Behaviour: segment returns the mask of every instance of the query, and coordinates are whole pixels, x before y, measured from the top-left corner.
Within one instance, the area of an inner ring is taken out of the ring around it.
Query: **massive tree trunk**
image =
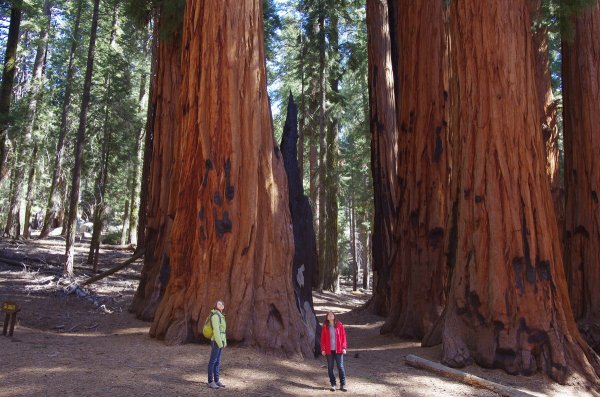
[[[13,223],[17,214],[20,210],[24,187],[25,173],[31,163],[34,137],[33,136],[37,113],[37,109],[43,87],[43,75],[45,67],[46,56],[48,40],[48,30],[50,26],[50,5],[49,0],[45,0],[44,5],[44,15],[46,19],[39,33],[38,42],[32,70],[31,79],[28,83],[27,101],[28,101],[25,117],[25,125],[18,155],[18,159],[12,176],[15,189],[15,199],[10,207],[5,228],[5,234],[9,234],[9,231],[13,229]]]
[[[7,168],[8,150],[7,146],[10,109],[14,80],[16,72],[16,67],[17,53],[22,12],[22,0],[15,0],[12,5],[9,29],[6,44],[6,48],[2,76],[2,81],[0,89],[0,185],[8,172]]]
[[[312,292],[312,275],[318,265],[318,259],[313,221],[313,216],[308,197],[304,195],[302,176],[297,158],[298,153],[297,108],[290,94],[288,105],[287,115],[281,142],[281,151],[287,176],[289,197],[289,205],[293,227],[294,243],[294,253],[292,269],[292,280],[297,306],[304,320],[308,324],[309,338],[314,338],[316,353],[321,351],[320,346],[320,332],[321,328],[314,312]]]
[[[553,96],[548,47],[548,26],[539,26],[533,32],[533,42],[535,69],[535,77],[540,120],[539,124],[545,147],[546,165],[546,171],[550,180],[550,185],[561,243],[564,243],[564,225],[565,220],[564,197],[560,174],[560,161],[559,140],[557,120],[557,102]],[[533,18],[541,18],[541,0],[533,0],[532,7]]]
[[[595,6],[585,11],[575,19],[575,32],[573,41],[563,43],[564,124],[566,205],[566,239],[565,262],[568,274],[571,303],[575,317],[580,320],[580,330],[595,350],[600,353],[600,207],[599,203],[600,187],[600,86],[600,2],[596,2]]]
[[[154,40],[159,40],[153,46],[153,58],[155,62],[148,112],[149,119],[146,131],[146,144],[148,144],[148,137],[152,137],[150,150],[152,157],[148,171],[149,178],[147,191],[146,232],[144,244],[146,249],[140,283],[130,309],[139,319],[152,320],[165,291],[170,273],[170,255],[171,229],[175,213],[177,198],[176,186],[177,180],[175,159],[178,143],[177,105],[181,81],[181,33],[175,32],[162,39],[159,32],[163,16],[156,14],[155,19],[155,27]],[[138,233],[138,248],[140,242]]]
[[[80,191],[81,172],[83,160],[83,146],[85,139],[87,125],[87,118],[88,110],[91,98],[91,89],[94,64],[100,0],[94,0],[94,4],[86,69],[80,112],[79,123],[74,153],[75,160],[72,173],[69,202],[68,218],[66,222],[66,246],[65,253],[64,274],[70,277],[73,277],[73,263],[75,232],[74,226],[78,211],[78,206]]]
[[[506,2],[451,2],[451,30],[453,41],[452,65],[458,88],[449,92],[452,108],[456,106],[455,133],[456,167],[459,192],[456,221],[455,261],[446,311],[443,338],[442,362],[453,367],[464,366],[472,360],[484,367],[501,368],[512,374],[531,374],[540,370],[561,383],[574,371],[580,372],[598,386],[600,361],[578,333],[570,307],[557,228],[545,165],[545,155],[539,127],[528,0]]]
[[[380,315],[387,315],[390,305],[390,287],[388,283],[392,257],[397,244],[397,234],[394,223],[399,209],[398,163],[398,152],[394,80],[391,54],[392,48],[390,33],[388,4],[387,0],[367,0],[367,16],[369,79],[370,126],[371,134],[371,162],[374,190],[374,221],[372,241],[374,285],[370,306],[374,312]]]
[[[399,0],[395,6],[397,57],[397,69],[395,73],[395,85],[399,86],[396,101],[397,124],[399,129],[398,144],[398,172],[400,209],[395,220],[395,227],[398,233],[398,246],[392,257],[390,311],[382,332],[391,332],[400,336],[420,339],[431,329],[441,314],[446,300],[447,269],[444,242],[447,232],[448,207],[446,197],[448,186],[449,164],[448,137],[448,55],[447,9],[442,1],[415,2],[411,0]]]
[[[186,4],[183,33],[182,80],[180,102],[180,149],[177,160],[182,166],[179,174],[178,203],[172,230],[169,284],[157,311],[150,331],[151,335],[172,343],[180,343],[200,337],[205,317],[218,299],[223,300],[229,309],[228,332],[229,339],[267,351],[308,355],[313,354],[314,341],[295,304],[292,280],[293,239],[288,202],[287,182],[280,153],[274,142],[267,93],[261,17],[261,0],[231,0],[215,2],[210,0],[189,0]]]
[[[61,122],[54,160],[54,164],[46,211],[42,228],[40,234],[40,238],[47,237],[52,227],[57,227],[59,223],[59,214],[62,203],[62,198],[60,193],[59,184],[62,177],[62,165],[66,143],[66,138],[69,126],[68,117],[71,107],[72,88],[75,70],[75,57],[79,41],[80,23],[83,6],[83,0],[78,0],[77,8],[73,30],[71,36],[72,37],[69,55],[69,62],[65,79],[65,87],[61,115]]]

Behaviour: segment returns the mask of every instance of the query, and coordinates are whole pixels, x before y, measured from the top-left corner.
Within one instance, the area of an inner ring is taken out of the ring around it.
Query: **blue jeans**
[[[327,359],[328,367],[328,373],[330,380],[331,386],[336,385],[336,378],[334,374],[334,359],[337,364],[338,372],[340,380],[340,385],[346,385],[346,380],[345,371],[343,359],[344,355],[342,354],[336,354],[336,351],[332,350],[330,355],[326,355]]]
[[[219,382],[219,370],[221,358],[221,354],[223,349],[218,347],[215,341],[211,341],[211,352],[209,361],[208,366],[208,383],[215,382]]]

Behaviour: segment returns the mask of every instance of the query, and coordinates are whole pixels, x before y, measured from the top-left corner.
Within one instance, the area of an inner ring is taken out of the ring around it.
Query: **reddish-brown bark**
[[[367,21],[368,43],[370,120],[371,138],[371,161],[374,189],[374,221],[372,241],[374,283],[373,288],[373,297],[370,304],[373,310],[380,315],[387,315],[390,305],[390,292],[389,279],[391,259],[397,243],[394,220],[397,216],[399,203],[397,172],[398,145],[397,140],[396,113],[393,70],[391,54],[391,39],[390,35],[388,2],[384,0],[367,0]]]
[[[571,301],[575,317],[580,319],[580,329],[594,349],[600,352],[600,208],[598,201],[600,189],[600,3],[596,2],[595,6],[585,11],[575,19],[575,31],[573,41],[563,43],[564,124],[566,207],[566,241],[565,260],[568,276]]]
[[[130,309],[141,319],[152,320],[163,295],[169,278],[170,268],[170,256],[169,252],[171,228],[175,214],[176,194],[171,194],[171,189],[176,187],[175,160],[178,133],[177,110],[178,99],[181,82],[181,34],[175,33],[170,37],[159,40],[156,50],[156,72],[154,76],[152,95],[150,99],[153,120],[151,124],[153,130],[146,133],[152,133],[153,139],[152,159],[149,170],[149,182],[147,203],[144,265],[139,286]]]
[[[450,90],[452,107],[456,106],[455,143],[458,185],[460,194],[457,210],[456,261],[453,271],[445,318],[442,361],[451,366],[462,366],[473,360],[481,366],[501,368],[510,373],[527,375],[540,370],[561,383],[574,371],[582,373],[598,388],[600,361],[578,332],[570,307],[557,228],[545,165],[545,154],[539,130],[530,18],[527,0],[491,2],[451,2],[451,32],[453,40],[452,68],[457,80],[457,91]]]
[[[178,200],[171,236],[170,276],[166,291],[156,313],[150,334],[171,343],[181,343],[200,336],[205,317],[217,299],[222,299],[227,307],[229,339],[267,351],[312,355],[314,344],[296,306],[291,279],[292,259],[294,247],[288,202],[287,183],[281,156],[274,143],[267,93],[262,28],[262,0],[229,0],[216,2],[209,0],[189,0],[186,4],[183,33],[182,76],[179,122],[179,152],[177,160],[181,165],[177,192]]]
[[[398,0],[395,5],[395,40],[397,44],[395,82],[397,89],[396,108],[398,131],[398,166],[399,212],[395,220],[398,236],[398,246],[392,259],[390,313],[381,332],[391,332],[404,337],[422,338],[432,327],[442,312],[446,298],[447,271],[444,243],[447,233],[448,212],[446,194],[448,187],[449,162],[448,139],[448,39],[446,19],[447,9],[442,1],[415,2],[410,0]]]

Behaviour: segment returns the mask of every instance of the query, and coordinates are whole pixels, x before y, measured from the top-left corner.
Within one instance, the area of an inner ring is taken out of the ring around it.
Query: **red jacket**
[[[346,333],[342,323],[337,319],[335,323],[336,343],[335,350],[337,354],[341,354],[344,349],[347,349]],[[321,350],[325,352],[326,355],[330,355],[332,350],[331,346],[329,330],[328,321],[326,320],[323,325],[321,335]]]

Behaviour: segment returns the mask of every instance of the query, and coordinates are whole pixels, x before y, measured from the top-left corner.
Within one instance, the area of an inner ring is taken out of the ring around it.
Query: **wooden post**
[[[13,302],[4,302],[2,306],[2,310],[6,313],[3,330],[3,335],[7,335],[9,338],[13,335],[15,323],[16,323],[16,315],[20,310],[17,304]],[[10,328],[8,327],[10,322]],[[8,334],[6,333],[8,329]]]

